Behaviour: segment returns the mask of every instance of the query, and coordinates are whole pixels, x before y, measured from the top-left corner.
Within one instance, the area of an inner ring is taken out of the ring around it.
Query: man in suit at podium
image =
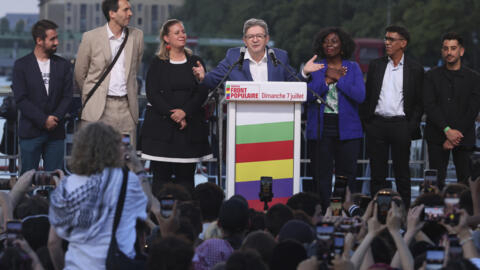
[[[227,80],[234,81],[297,81],[293,74],[297,73],[289,66],[289,61],[287,52],[283,50],[275,48],[269,49],[267,46],[269,39],[268,27],[265,21],[260,19],[251,18],[244,23],[243,32],[243,40],[246,47],[242,47],[232,48],[228,50],[225,58],[219,63],[217,67],[205,76],[203,83],[210,88],[214,88],[227,73],[229,68],[237,62],[239,67],[234,67]],[[308,61],[300,75],[299,78],[305,80],[310,73],[320,69],[322,65],[313,63],[315,56]],[[272,58],[272,52],[276,59],[290,69],[291,73],[282,65],[274,62]],[[201,72],[204,67],[198,67],[195,72]]]

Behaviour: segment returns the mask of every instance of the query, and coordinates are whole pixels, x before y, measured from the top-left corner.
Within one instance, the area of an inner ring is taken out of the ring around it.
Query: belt
[[[127,95],[119,96],[111,95],[107,95],[107,98],[114,99],[118,99],[116,100],[127,98]]]
[[[376,115],[375,114],[374,119],[386,122],[395,122],[404,121],[406,120],[406,116],[386,116]]]

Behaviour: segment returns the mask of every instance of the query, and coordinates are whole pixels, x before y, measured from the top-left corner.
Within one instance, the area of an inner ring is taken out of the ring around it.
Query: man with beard
[[[422,95],[422,88],[424,71],[421,65],[405,55],[405,51],[410,40],[410,35],[405,27],[397,26],[390,26],[386,28],[384,40],[386,57],[379,58],[370,62],[366,82],[366,95],[364,103],[360,106],[360,113],[366,135],[366,150],[370,159],[371,173],[370,189],[372,196],[383,188],[388,188],[392,185],[386,181],[388,169],[389,152],[390,150],[397,189],[408,209],[411,197],[411,187],[409,163],[411,140],[420,139],[421,135],[419,125],[423,111],[421,99]]]
[[[73,77],[71,64],[66,60],[54,54],[59,43],[56,24],[48,20],[40,20],[32,27],[32,34],[35,44],[33,52],[17,60],[14,65],[12,87],[17,106],[21,113],[18,130],[21,159],[21,174],[31,169],[37,169],[40,159],[43,158],[43,166],[46,171],[50,171],[63,168],[64,154],[64,142],[65,136],[64,117],[69,108],[72,97],[72,81]]]
[[[133,14],[129,0],[102,0],[102,11],[108,23],[84,33],[77,54],[74,73],[76,82],[81,91],[82,103],[84,107],[81,116],[82,124],[90,122],[100,121],[110,125],[123,134],[129,134],[132,145],[136,146],[136,126],[139,114],[137,90],[137,71],[142,61],[143,49],[143,32],[139,29],[128,26]],[[120,50],[119,57],[106,77],[87,102],[87,97]],[[122,44],[126,38],[126,43],[121,51]]]
[[[447,167],[451,152],[456,169],[457,180],[468,185],[467,179],[471,174],[469,166],[469,158],[475,146],[475,119],[478,113],[480,101],[480,77],[478,73],[465,66],[460,59],[464,54],[463,39],[459,34],[451,32],[443,35],[441,52],[444,62],[443,66],[434,68],[426,73],[424,87],[424,105],[427,118],[425,132],[425,136],[428,146],[429,168],[438,170],[438,181],[440,189],[444,186]]]

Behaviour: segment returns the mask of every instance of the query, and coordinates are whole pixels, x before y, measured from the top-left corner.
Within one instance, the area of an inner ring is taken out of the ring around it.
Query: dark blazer
[[[412,59],[405,56],[404,58],[403,75],[403,100],[404,110],[409,126],[412,141],[413,140],[421,138],[420,125],[421,118],[423,113],[422,94],[423,79],[424,73],[423,67]],[[366,82],[366,97],[364,102],[360,107],[360,115],[364,124],[368,124],[369,122],[375,114],[375,110],[378,103],[384,76],[388,61],[388,57],[381,57],[370,62]]]
[[[464,136],[460,144],[466,146],[471,146],[475,145],[475,119],[478,113],[480,104],[480,74],[462,65],[461,69],[456,72],[454,76],[449,76],[446,67],[436,67],[427,72],[425,76],[424,87],[424,104],[427,117],[425,132],[425,138],[429,141],[437,143],[445,143],[446,137],[443,131],[445,127],[449,126],[460,131]]]
[[[145,118],[142,128],[142,137],[155,139],[159,141],[168,142],[173,141],[174,131],[178,129],[178,124],[169,118],[171,114],[170,110],[177,108],[182,109],[186,114],[187,125],[185,129],[190,142],[195,143],[208,143],[208,126],[205,121],[205,116],[202,104],[205,100],[207,96],[207,88],[198,84],[192,84],[192,88],[188,100],[178,100],[175,96],[170,85],[169,70],[169,64],[168,60],[161,60],[156,56],[151,63],[146,78],[146,93],[148,101],[151,106],[147,106]],[[203,61],[198,56],[194,55],[187,58],[189,64],[196,66],[196,62],[200,61],[204,67]],[[196,82],[192,72],[191,77],[184,79]],[[142,145],[142,150],[147,151]]]
[[[72,70],[72,66],[68,61],[61,57],[54,55],[50,58],[50,71],[49,94],[47,94],[36,57],[33,52],[15,61],[13,75],[12,88],[17,106],[21,114],[19,125],[19,134],[20,138],[32,138],[37,137],[43,134],[48,134],[51,139],[65,139],[64,117],[69,108],[72,98],[72,83],[73,77]],[[60,120],[56,128],[51,131],[47,131],[44,126],[46,120],[49,115],[54,115]]]
[[[240,55],[240,47],[235,48],[228,49],[226,56],[218,65],[215,69],[207,73],[203,82],[208,88],[214,88],[221,80],[228,70],[230,66],[234,64],[238,59]],[[268,76],[268,81],[297,81],[283,66],[279,64],[275,67],[270,57],[267,54]],[[250,70],[249,60],[246,59],[243,63],[242,69],[240,70],[236,67],[233,69],[228,78],[229,81],[253,81]],[[275,52],[276,58],[289,67],[289,61],[287,52],[281,49],[273,48]],[[295,75],[296,71],[291,68],[290,69]],[[299,75],[300,80],[304,78]],[[266,50],[268,50],[267,46]]]

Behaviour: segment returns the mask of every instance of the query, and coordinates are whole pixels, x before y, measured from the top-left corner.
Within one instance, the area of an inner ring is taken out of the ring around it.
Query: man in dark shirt
[[[448,33],[443,36],[441,54],[446,65],[434,68],[426,73],[424,84],[424,106],[427,117],[425,136],[428,145],[429,165],[430,169],[437,169],[439,188],[443,188],[445,180],[447,167],[450,155],[452,153],[458,181],[468,184],[467,180],[470,175],[469,159],[475,144],[475,119],[478,113],[480,101],[480,75],[461,63],[461,58],[464,53],[463,38],[455,33]]]

